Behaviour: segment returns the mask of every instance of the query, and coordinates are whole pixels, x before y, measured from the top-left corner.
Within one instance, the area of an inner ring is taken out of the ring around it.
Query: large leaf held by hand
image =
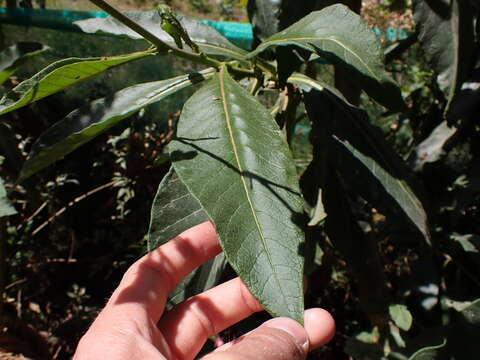
[[[177,15],[178,19],[186,30],[193,41],[197,43],[202,51],[209,55],[213,55],[236,59],[242,59],[246,51],[236,46],[230,42],[217,31],[211,27],[196,20]],[[74,22],[83,32],[124,36],[135,39],[143,39],[140,35],[124,25],[112,17],[105,18],[95,18],[84,20]],[[162,30],[160,26],[161,21],[157,11],[142,12],[136,11],[125,12],[125,15],[162,40],[172,46],[176,47],[172,37]],[[183,49],[188,51],[188,48]]]
[[[36,55],[47,50],[48,47],[36,42],[20,42],[15,44],[0,52],[0,84],[2,84],[19,68],[31,58]]]
[[[427,58],[431,62],[438,74],[438,83],[449,103],[450,103],[471,69],[471,62],[473,58],[474,41],[473,18],[474,12],[468,2],[464,0],[438,1],[415,0],[413,3],[414,7],[414,18],[419,30],[419,37]]]
[[[152,250],[167,242],[184,231],[194,226],[209,220],[207,215],[198,201],[191,195],[186,187],[180,180],[172,168],[160,184],[152,206],[151,213],[150,227],[148,234],[148,251]],[[198,268],[192,271],[169,295],[168,305],[173,306],[192,296],[196,295],[205,291],[216,285],[220,279],[226,264],[225,255],[221,253]]]
[[[311,13],[284,30],[272,36],[259,45],[253,52],[249,53],[246,57],[252,57],[273,46],[295,45],[318,54],[327,58],[351,71],[357,78],[360,84],[368,94],[382,105],[395,110],[403,110],[404,104],[398,86],[388,77],[383,68],[383,54],[380,44],[372,30],[362,22],[360,17],[345,6],[336,4]]]
[[[198,200],[216,226],[217,234],[229,262],[261,304],[273,315],[291,317],[301,322],[303,318],[303,295],[302,284],[303,262],[302,249],[303,235],[299,226],[303,219],[301,214],[303,209],[293,159],[280,130],[267,110],[229,76],[223,68],[212,80],[193,95],[185,105],[178,126],[176,139],[169,146],[174,167],[181,180]]]
[[[135,85],[121,90],[109,97],[96,100],[72,112],[47,130],[34,144],[22,169],[19,180],[22,181],[104,132],[116,124],[144,107],[154,103],[184,88],[213,75],[214,70],[210,68],[201,72],[184,75],[169,79]]]
[[[108,57],[90,58],[69,58],[58,61],[50,65],[29,79],[24,81],[7,93],[0,101],[0,115],[4,114],[22,107],[58,92],[68,87],[97,75],[113,67],[154,54],[152,51],[144,51],[125,55]]]

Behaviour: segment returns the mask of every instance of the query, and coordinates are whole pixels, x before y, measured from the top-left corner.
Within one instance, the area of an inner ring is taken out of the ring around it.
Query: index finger
[[[121,306],[123,315],[130,311],[134,314],[142,310],[146,312],[149,318],[155,322],[159,320],[163,312],[168,295],[184,277],[188,275],[191,271],[219,253],[221,249],[217,239],[214,226],[211,222],[205,222],[184,232],[160,247],[141,258],[128,269],[120,283],[105,307],[104,311],[110,311]]]

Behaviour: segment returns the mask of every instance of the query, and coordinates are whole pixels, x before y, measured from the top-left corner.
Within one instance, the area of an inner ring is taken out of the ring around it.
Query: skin
[[[187,300],[165,313],[164,309],[168,294],[189,272],[221,252],[213,224],[206,222],[188,230],[154,251],[144,256],[129,268],[108,302],[79,343],[73,360],[102,359],[117,360],[164,359],[175,360],[194,359],[208,337],[263,309],[238,277]],[[280,359],[298,360],[305,359],[307,352],[328,342],[334,335],[334,321],[329,313],[318,308],[305,311],[305,328],[293,320],[286,318],[277,318],[267,321],[258,328],[230,343],[225,344],[204,358],[210,360],[247,360],[252,359],[276,360]]]

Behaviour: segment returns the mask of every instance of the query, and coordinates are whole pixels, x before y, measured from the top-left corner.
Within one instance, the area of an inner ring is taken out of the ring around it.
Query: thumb
[[[288,318],[276,318],[266,322],[256,329],[230,343],[224,345],[220,347],[212,353],[203,358],[203,360],[251,360],[255,359],[270,360],[301,360],[305,359],[309,348],[309,343],[307,334],[305,330],[300,324],[293,320]]]

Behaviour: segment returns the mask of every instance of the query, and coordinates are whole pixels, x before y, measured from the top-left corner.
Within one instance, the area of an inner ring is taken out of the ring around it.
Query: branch
[[[221,64],[221,62],[203,55],[191,53],[171,46],[160,39],[155,35],[137,23],[132,20],[103,0],[89,0],[94,4],[106,12],[111,16],[129,28],[136,32],[144,38],[156,46],[159,51],[166,51],[171,54],[197,63],[218,68]]]
[[[86,193],[76,198],[71,201],[65,206],[54,214],[46,221],[43,223],[32,232],[32,236],[34,236],[45,227],[50,223],[54,221],[57,217],[64,213],[67,209],[71,207],[77,203],[94,194],[97,192],[107,188],[115,184],[115,180],[110,182],[102,185],[89,191]]]

